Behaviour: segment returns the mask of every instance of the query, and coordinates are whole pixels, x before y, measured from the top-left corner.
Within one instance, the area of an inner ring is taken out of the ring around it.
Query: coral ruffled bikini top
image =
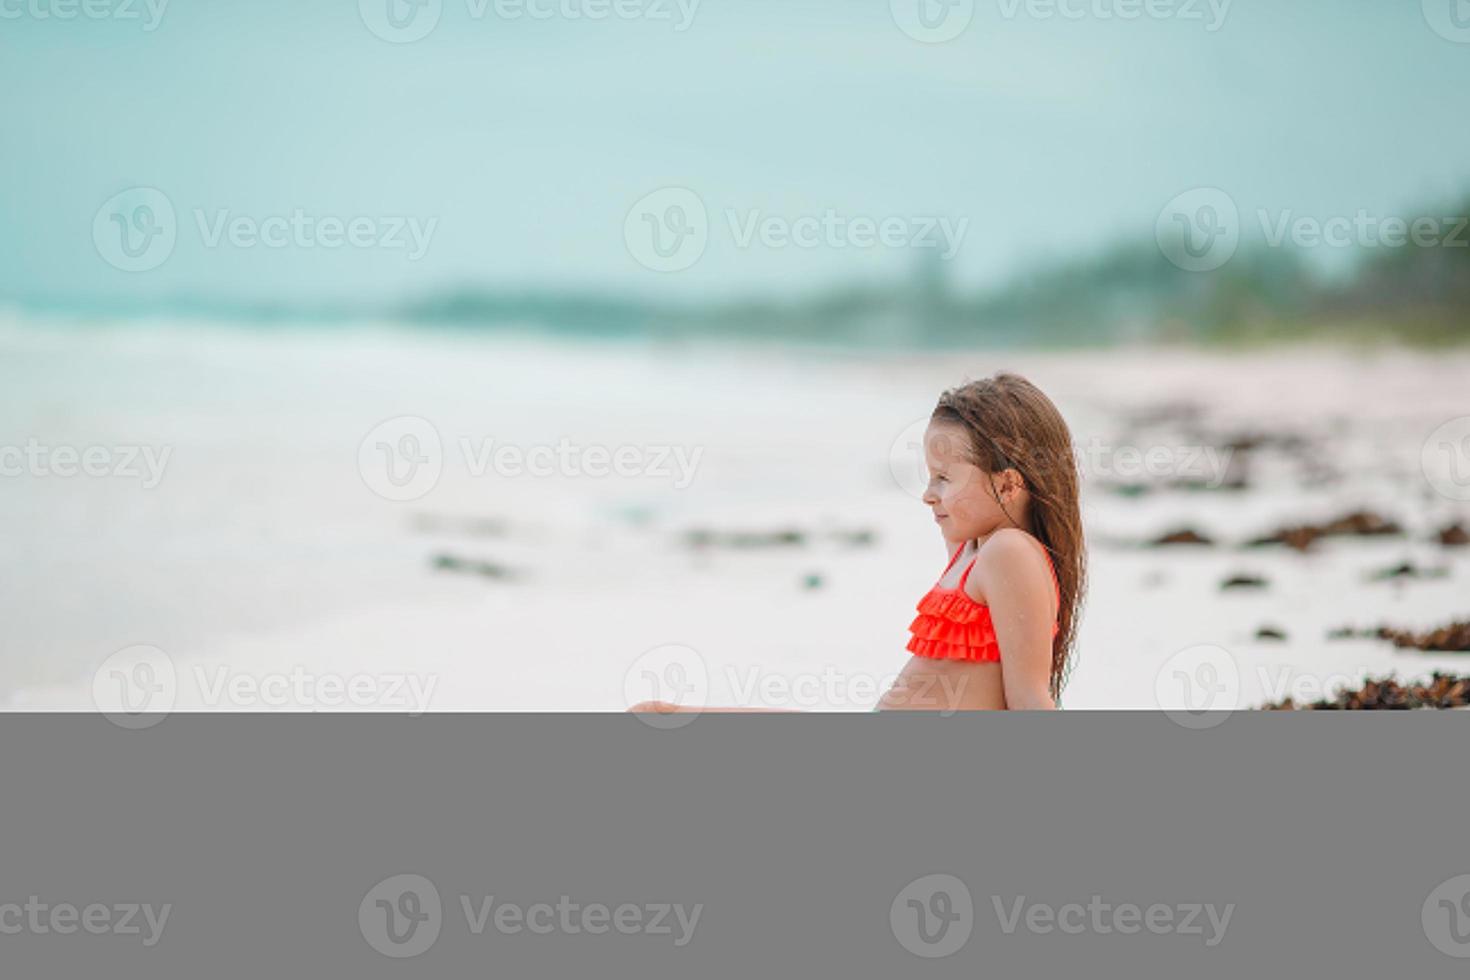
[[[987,662],[997,662],[1001,659],[999,646],[988,605],[978,602],[965,592],[965,583],[975,563],[973,559],[962,575],[956,588],[946,589],[937,584],[917,604],[919,614],[910,625],[911,638],[906,648],[913,654],[934,659]],[[940,578],[941,582],[964,550],[963,546],[956,549]],[[1050,553],[1046,552],[1058,598],[1060,608],[1060,590]],[[1050,632],[1054,638],[1060,627],[1054,619]]]

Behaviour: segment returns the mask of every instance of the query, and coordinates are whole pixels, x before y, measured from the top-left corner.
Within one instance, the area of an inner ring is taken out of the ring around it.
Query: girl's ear
[[[1009,468],[1001,472],[1001,498],[1008,501],[1025,488],[1025,481],[1023,476],[1016,468]]]

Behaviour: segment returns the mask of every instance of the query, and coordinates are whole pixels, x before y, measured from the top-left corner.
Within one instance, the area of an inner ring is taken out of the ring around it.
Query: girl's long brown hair
[[[1078,462],[1070,430],[1052,401],[1030,381],[1013,373],[1002,372],[943,392],[931,420],[961,425],[968,434],[972,461],[989,474],[1013,468],[1021,474],[1030,496],[1029,529],[1052,556],[1061,595],[1058,616],[1058,632],[1052,644],[1051,695],[1058,700],[1074,660],[1077,624],[1086,587],[1086,550],[1080,512]]]

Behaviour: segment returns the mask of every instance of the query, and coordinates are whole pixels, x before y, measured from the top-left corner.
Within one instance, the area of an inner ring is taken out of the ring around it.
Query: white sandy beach
[[[26,472],[0,477],[0,612],[9,626],[0,645],[0,698],[14,708],[92,708],[94,672],[117,651],[143,644],[163,651],[178,675],[178,709],[622,710],[650,662],[644,652],[674,644],[696,651],[710,703],[864,711],[900,665],[913,605],[943,567],[944,551],[926,510],[905,487],[905,440],[945,386],[1006,367],[1029,375],[1059,403],[1090,466],[1083,486],[1091,581],[1067,708],[1179,707],[1168,681],[1182,649],[1216,643],[1234,657],[1243,707],[1375,674],[1470,670],[1470,656],[1399,651],[1380,639],[1327,640],[1334,626],[1427,628],[1466,618],[1470,548],[1443,549],[1425,535],[1470,510],[1425,479],[1420,449],[1439,424],[1470,413],[1470,355],[1391,352],[1368,355],[1305,349],[1226,355],[1138,350],[905,356],[612,345],[364,330],[205,327],[188,323],[101,328],[0,318],[0,443],[17,447],[147,447],[166,461],[159,478]],[[1197,404],[1212,431],[1304,432],[1322,445],[1335,481],[1306,486],[1290,453],[1259,452],[1246,492],[1163,491],[1132,498],[1104,490],[1119,448],[1186,445],[1169,426],[1127,434],[1125,414],[1183,402]],[[485,439],[518,447],[680,448],[696,465],[686,488],[678,474],[513,476],[471,472]],[[421,499],[395,503],[374,493],[359,467],[359,445],[379,423],[405,415],[430,421],[442,439],[442,476]],[[1403,523],[1406,536],[1324,540],[1311,553],[1232,546],[1282,525],[1335,517],[1365,507]],[[802,532],[799,545],[691,548],[689,531]],[[1221,547],[1142,549],[1134,543],[1186,524],[1214,536]],[[1443,577],[1399,583],[1369,581],[1371,572],[1404,562],[1448,570]],[[506,578],[435,567],[436,557],[503,568]],[[1266,577],[1266,589],[1221,591],[1220,581],[1238,572]],[[1265,623],[1286,631],[1286,641],[1255,640]]]

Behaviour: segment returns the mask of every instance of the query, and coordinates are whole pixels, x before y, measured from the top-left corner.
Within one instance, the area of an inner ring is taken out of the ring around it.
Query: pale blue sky
[[[978,0],[974,23],[949,44],[921,45],[897,29],[886,0],[703,0],[685,33],[666,22],[473,19],[467,0],[445,0],[439,27],[418,43],[389,45],[366,30],[355,0],[172,1],[152,33],[135,21],[0,19],[0,299],[213,297],[254,301],[395,300],[463,282],[705,296],[755,289],[789,293],[852,280],[903,275],[913,256],[901,250],[737,248],[724,221],[727,208],[795,218],[833,208],[846,215],[968,217],[971,226],[952,267],[961,283],[996,282],[1040,257],[1072,255],[1124,235],[1149,236],[1159,209],[1179,191],[1212,184],[1228,191],[1247,215],[1263,208],[1327,217],[1365,209],[1390,216],[1470,191],[1470,127],[1463,125],[1470,47],[1437,36],[1412,0],[1235,0],[1218,32],[1182,19],[1136,20],[1005,18],[1008,0]],[[425,258],[411,263],[401,250],[204,247],[193,209],[262,218],[299,209],[316,216],[406,216],[439,220]],[[623,217],[643,194],[669,184],[697,190],[712,215],[710,247],[693,269],[661,276],[638,265],[623,243]],[[163,189],[179,211],[179,244],[161,268],[129,275],[101,261],[90,237],[94,213],[112,194],[139,184]],[[11,12],[56,0],[3,0]],[[1089,10],[1112,0],[1072,0]]]

